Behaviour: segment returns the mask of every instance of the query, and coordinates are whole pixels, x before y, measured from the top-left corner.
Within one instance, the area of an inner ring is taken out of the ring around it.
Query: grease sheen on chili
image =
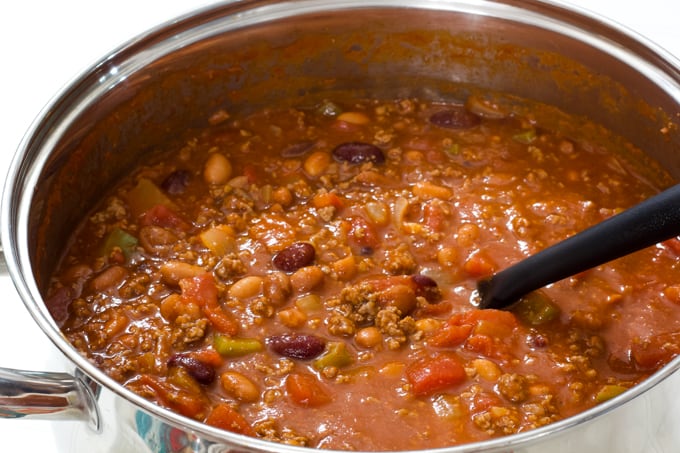
[[[643,178],[637,163],[591,141],[546,130],[527,117],[476,114],[475,107],[410,100],[332,100],[312,108],[273,106],[242,117],[222,110],[207,117],[206,127],[147,161],[122,180],[74,234],[51,287],[48,306],[70,341],[99,367],[130,390],[186,416],[242,434],[295,445],[348,450],[397,450],[435,448],[518,433],[568,417],[624,392],[673,358],[680,349],[680,246],[675,239],[557,283],[524,298],[511,311],[477,310],[471,305],[477,280],[638,202],[663,188],[664,183]]]

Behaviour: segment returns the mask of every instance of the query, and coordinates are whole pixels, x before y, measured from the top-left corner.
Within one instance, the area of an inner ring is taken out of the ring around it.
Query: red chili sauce
[[[390,101],[358,100],[344,103],[326,101],[314,108],[271,107],[240,118],[221,110],[208,118],[205,129],[136,168],[92,213],[74,235],[53,282],[48,303],[67,338],[95,364],[127,388],[178,413],[221,428],[277,442],[320,448],[356,450],[404,450],[442,447],[526,431],[568,417],[615,396],[646,378],[680,352],[680,247],[675,239],[559,282],[524,298],[508,311],[478,310],[472,305],[478,280],[653,195],[668,184],[642,178],[634,162],[591,141],[566,137],[521,117],[482,118],[463,106],[411,100]]]

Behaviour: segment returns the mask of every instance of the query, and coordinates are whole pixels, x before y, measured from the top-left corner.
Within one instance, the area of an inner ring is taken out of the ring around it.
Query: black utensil
[[[676,236],[680,235],[680,183],[639,204],[531,256],[477,283],[478,307],[502,309],[511,305],[523,296],[537,289],[570,276]]]

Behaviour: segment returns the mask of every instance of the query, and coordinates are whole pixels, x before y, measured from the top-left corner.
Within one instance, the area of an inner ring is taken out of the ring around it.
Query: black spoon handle
[[[478,282],[479,308],[504,308],[510,305],[526,294],[541,287],[673,237],[680,235],[680,183],[645,201],[569,238],[541,251],[494,275]]]

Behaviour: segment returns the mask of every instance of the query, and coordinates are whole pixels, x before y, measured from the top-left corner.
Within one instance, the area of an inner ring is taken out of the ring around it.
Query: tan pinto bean
[[[422,318],[417,320],[416,321],[416,329],[421,332],[427,332],[425,333],[433,332],[441,328],[443,322],[440,320],[432,318]]]
[[[320,267],[316,266],[307,266],[299,269],[290,276],[291,285],[296,292],[307,292],[319,286],[323,282],[324,274]]]
[[[124,331],[129,323],[129,319],[121,312],[117,310],[109,310],[110,318],[106,322],[104,326],[104,333],[107,338],[111,339],[116,335]]]
[[[284,187],[278,187],[272,192],[272,197],[275,202],[280,204],[284,207],[291,205],[293,201],[293,194],[288,188]]]
[[[502,373],[501,369],[493,362],[487,359],[480,358],[472,361],[472,365],[476,371],[479,376],[483,379],[489,381],[494,382],[498,380]]]
[[[431,182],[423,181],[415,184],[413,188],[413,193],[418,196],[426,200],[429,200],[435,198],[443,200],[447,200],[451,198],[453,194],[452,190],[448,188],[443,186],[430,183]]]
[[[417,301],[415,291],[409,286],[401,284],[397,284],[386,289],[379,294],[378,298],[378,302],[381,306],[396,307],[404,315],[409,313],[417,306]]]
[[[128,271],[124,268],[120,266],[111,266],[95,277],[91,282],[92,289],[95,291],[100,292],[110,291],[119,286],[124,281],[128,274]]]
[[[232,166],[228,159],[223,155],[219,153],[212,153],[205,164],[203,176],[205,181],[209,184],[225,184],[230,179],[232,171]]]
[[[177,309],[181,302],[181,297],[179,294],[173,293],[164,298],[161,302],[160,307],[160,312],[162,317],[171,322],[175,320],[178,315]]]
[[[355,340],[358,345],[365,348],[374,348],[382,342],[383,338],[382,334],[378,328],[374,326],[371,326],[360,329],[355,335]]]
[[[337,116],[337,120],[357,125],[365,125],[370,122],[370,118],[365,114],[361,112],[353,111],[347,111],[349,112],[344,112]]]
[[[264,281],[263,294],[270,302],[272,304],[276,306],[283,305],[291,294],[292,290],[290,279],[286,273],[282,272],[275,272],[267,276]]]
[[[174,293],[169,295],[161,301],[160,308],[161,316],[170,322],[174,322],[179,316],[183,315],[185,319],[192,320],[199,319],[202,315],[201,309],[196,303],[183,300],[179,294]]]
[[[357,271],[357,267],[354,255],[347,255],[349,256],[340,259],[332,263],[332,268],[338,280],[343,281],[348,281],[355,277]]]
[[[439,264],[443,267],[448,268],[452,268],[457,264],[458,258],[458,253],[456,249],[451,247],[442,247],[437,253],[437,260]]]
[[[479,236],[479,228],[476,224],[466,223],[461,225],[458,229],[457,234],[457,241],[461,246],[466,247],[472,246]]]
[[[247,276],[237,281],[229,288],[228,292],[229,296],[240,299],[245,299],[262,294],[264,279],[259,276]]]
[[[257,385],[254,382],[244,375],[235,371],[226,371],[220,375],[221,386],[226,393],[231,396],[242,402],[252,402],[257,401],[260,397],[261,392]]]
[[[320,151],[316,151],[309,155],[305,161],[303,165],[304,170],[311,176],[319,176],[325,173],[329,166],[331,162],[331,157],[328,152]]]
[[[292,328],[299,328],[303,326],[307,321],[307,315],[301,310],[295,307],[286,309],[280,311],[277,316],[281,323],[287,327]]]
[[[167,283],[174,285],[178,285],[180,280],[184,278],[190,278],[204,274],[206,271],[202,267],[178,261],[169,261],[160,265],[160,271],[164,281]]]

